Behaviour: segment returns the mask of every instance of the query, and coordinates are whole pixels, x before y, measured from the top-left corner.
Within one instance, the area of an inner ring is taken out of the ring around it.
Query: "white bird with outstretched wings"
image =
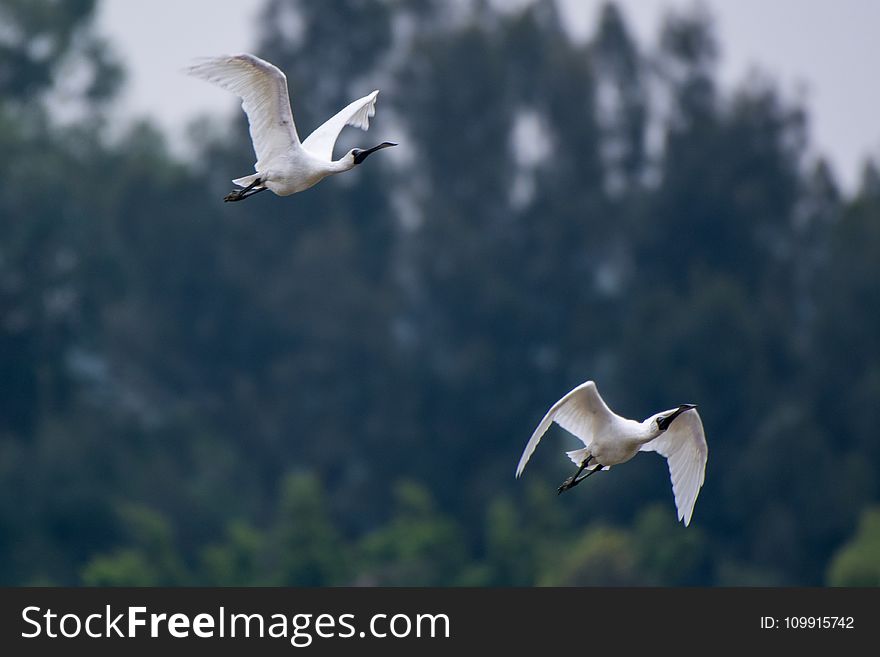
[[[558,493],[566,491],[596,472],[628,461],[640,451],[655,451],[666,458],[669,469],[678,517],[687,526],[691,519],[696,499],[703,484],[708,453],[702,422],[694,404],[687,404],[655,414],[641,422],[621,417],[610,410],[599,394],[594,382],[588,381],[573,389],[551,407],[534,431],[523,452],[517,467],[516,476],[520,476],[544,434],[554,421],[578,438],[584,444],[584,448],[567,452],[568,456],[580,469],[559,487]]]
[[[289,195],[309,188],[327,176],[352,169],[375,151],[397,144],[387,141],[368,149],[353,149],[337,160],[332,159],[333,148],[342,129],[348,125],[368,130],[370,117],[374,116],[378,90],[351,103],[319,127],[304,142],[300,141],[291,109],[286,75],[274,65],[249,53],[201,59],[186,69],[186,73],[210,82],[239,96],[249,123],[250,136],[257,159],[254,166],[256,173],[232,180],[243,189],[232,191],[224,200],[239,201],[267,188],[280,196]]]

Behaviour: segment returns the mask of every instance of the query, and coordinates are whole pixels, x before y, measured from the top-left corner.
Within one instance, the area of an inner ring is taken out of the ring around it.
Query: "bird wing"
[[[571,391],[553,405],[535,430],[525,448],[517,467],[516,476],[519,477],[543,435],[554,421],[581,440],[586,447],[590,446],[597,424],[610,421],[614,415],[602,399],[593,381],[587,381]]]
[[[239,96],[242,100],[242,107],[248,118],[250,134],[257,159],[255,170],[262,171],[264,166],[277,156],[300,144],[293,119],[285,74],[274,65],[250,54],[204,58],[186,69],[187,73],[215,84]]]
[[[365,130],[369,128],[369,118],[375,115],[375,105],[379,91],[375,90],[370,94],[351,103],[320,126],[306,138],[302,145],[307,150],[314,155],[328,161],[332,160],[333,149],[339,135],[346,124]]]
[[[695,408],[684,412],[675,418],[667,430],[655,439],[641,446],[641,451],[654,451],[664,456],[667,460],[679,520],[683,520],[686,527],[689,523],[699,491],[704,481],[708,450],[701,418]]]

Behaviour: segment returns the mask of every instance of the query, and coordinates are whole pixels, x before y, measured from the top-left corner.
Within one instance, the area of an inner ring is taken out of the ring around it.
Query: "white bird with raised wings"
[[[274,65],[250,54],[204,58],[185,70],[188,74],[213,83],[239,96],[248,119],[251,138],[256,156],[255,173],[231,181],[242,188],[228,194],[223,201],[239,201],[267,189],[282,197],[308,189],[327,176],[349,170],[361,163],[373,152],[397,144],[387,141],[368,149],[354,148],[337,160],[332,159],[333,148],[342,129],[348,125],[368,130],[370,117],[374,116],[378,90],[351,103],[319,127],[301,143],[293,119],[285,74]]]
[[[667,459],[678,517],[687,526],[691,519],[696,499],[704,481],[708,450],[701,419],[694,404],[681,404],[676,408],[657,413],[640,422],[622,417],[612,412],[603,401],[593,381],[587,381],[574,389],[553,405],[537,427],[526,446],[517,467],[516,476],[519,477],[545,432],[554,421],[581,440],[585,448],[567,452],[568,456],[579,469],[558,488],[559,494],[575,486],[594,473],[628,461],[641,451],[655,451]]]

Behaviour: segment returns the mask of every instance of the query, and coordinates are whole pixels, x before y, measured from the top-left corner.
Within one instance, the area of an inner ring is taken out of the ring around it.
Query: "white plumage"
[[[285,196],[307,189],[329,175],[349,170],[377,150],[396,145],[388,141],[366,150],[354,148],[338,160],[332,160],[332,151],[342,129],[348,124],[367,131],[370,117],[374,116],[378,90],[354,101],[328,120],[301,142],[293,119],[285,74],[275,66],[251,54],[204,58],[186,69],[187,73],[215,84],[242,98],[242,107],[249,121],[250,134],[257,160],[254,166],[256,173],[235,179],[234,183],[244,189],[231,192],[224,200],[236,202],[268,188],[277,195]]]
[[[328,120],[309,135],[303,143],[303,147],[314,155],[328,161],[332,159],[332,151],[337,139],[343,128],[347,125],[359,128],[365,131],[369,129],[369,118],[375,115],[375,105],[379,91],[377,90],[364,97],[354,101]]]
[[[630,460],[640,451],[655,451],[666,458],[670,474],[678,517],[687,526],[691,519],[696,499],[704,480],[708,451],[701,419],[694,406],[687,404],[655,414],[641,422],[621,417],[610,410],[601,397],[593,381],[587,381],[571,391],[552,406],[533,433],[522,454],[515,475],[519,477],[545,432],[554,421],[581,440],[585,448],[566,453],[580,469],[559,488],[560,493],[578,484],[599,469],[606,469]],[[585,469],[589,473],[578,478]]]

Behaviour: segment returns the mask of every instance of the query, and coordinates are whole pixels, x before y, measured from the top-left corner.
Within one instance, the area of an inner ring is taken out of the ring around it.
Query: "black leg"
[[[566,480],[558,489],[557,494],[559,494],[577,485],[596,472],[600,471],[604,466],[597,463],[594,469],[578,479],[577,476],[586,466],[585,462],[574,476]]]
[[[246,194],[242,194],[240,201],[241,200],[251,197],[252,196],[263,191],[267,191],[269,189],[266,187],[261,187],[254,189]]]
[[[253,189],[262,183],[261,179],[256,179],[244,189],[238,190],[234,190],[224,197],[224,202],[233,202],[242,200],[266,189],[266,187],[262,187],[258,189]]]
[[[590,454],[581,464],[576,473],[571,477],[564,481],[562,485],[557,489],[557,494],[560,494],[578,483],[577,478],[581,473],[589,464],[593,457]]]
[[[597,472],[602,470],[603,466],[600,464],[596,464],[596,467],[578,480],[576,480],[572,485],[576,485],[588,477]]]

